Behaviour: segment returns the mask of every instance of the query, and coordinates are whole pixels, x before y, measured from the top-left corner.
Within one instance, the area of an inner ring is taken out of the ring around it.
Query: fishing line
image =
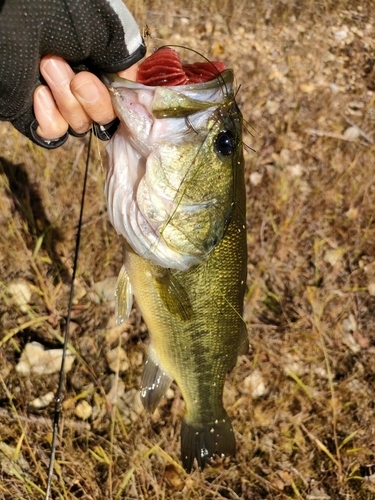
[[[83,217],[84,202],[85,198],[88,174],[88,169],[90,156],[92,136],[92,132],[90,129],[88,143],[83,184],[81,198],[80,212],[79,217],[77,231],[74,258],[72,277],[68,304],[68,308],[64,339],[62,359],[61,368],[59,373],[59,377],[54,414],[53,429],[50,460],[48,471],[48,479],[45,500],[48,500],[51,492],[52,478],[53,473],[56,447],[56,442],[59,429],[59,425],[61,409],[62,394],[64,378],[64,368],[66,356],[71,315],[74,292],[74,284],[78,262],[79,249],[80,245],[82,223]]]

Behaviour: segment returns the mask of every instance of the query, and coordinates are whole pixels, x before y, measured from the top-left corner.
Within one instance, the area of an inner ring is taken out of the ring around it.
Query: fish
[[[119,324],[129,316],[134,299],[148,328],[150,342],[141,380],[141,400],[146,410],[153,412],[173,381],[178,385],[185,403],[185,413],[181,426],[181,457],[184,468],[190,473],[196,460],[199,470],[219,457],[235,455],[236,442],[230,419],[223,405],[224,382],[227,374],[236,364],[237,356],[248,352],[248,333],[243,317],[243,304],[246,285],[247,254],[246,233],[244,167],[242,136],[242,116],[236,102],[233,88],[234,72],[216,61],[182,65],[178,53],[167,47],[157,51],[140,65],[136,83],[122,79],[115,75],[104,76],[120,125],[107,147],[108,163],[105,193],[109,218],[116,231],[124,237],[124,262],[117,281],[116,298],[116,317]]]

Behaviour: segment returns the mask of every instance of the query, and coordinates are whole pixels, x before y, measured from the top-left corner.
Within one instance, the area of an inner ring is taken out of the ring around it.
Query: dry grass
[[[95,283],[119,273],[122,245],[107,221],[103,196],[104,172],[96,143],[90,170],[77,289],[80,293],[74,307],[70,343],[79,355],[67,378],[62,426],[58,442],[53,491],[56,499],[212,499],[216,498],[247,499],[375,499],[375,319],[375,244],[374,65],[375,41],[373,35],[375,16],[369,1],[203,1],[184,7],[183,2],[139,1],[127,2],[141,25],[148,25],[153,38],[147,40],[150,48],[165,43],[186,45],[214,58],[225,60],[235,70],[240,87],[238,99],[248,126],[244,141],[257,152],[247,151],[248,225],[249,267],[245,317],[249,324],[251,352],[241,357],[226,386],[225,401],[234,425],[238,446],[237,456],[223,464],[187,476],[179,463],[179,429],[183,406],[178,389],[152,417],[138,411],[132,390],[138,389],[146,330],[136,310],[122,329],[113,327],[113,310],[93,292]],[[65,147],[52,153],[36,148],[6,124],[0,124],[3,138],[0,153],[0,332],[0,499],[43,499],[49,455],[52,408],[36,411],[28,406],[34,398],[56,389],[57,376],[20,377],[14,369],[26,341],[37,340],[47,346],[58,346],[64,327],[84,165],[85,140],[71,139]],[[108,368],[106,353],[122,344],[132,367],[118,379]],[[8,285],[21,277],[33,290],[29,304],[21,310],[9,293]],[[247,381],[255,370],[266,386],[262,397],[253,398]],[[74,415],[80,401],[88,401],[95,411],[86,423]],[[116,386],[119,391],[118,407],[113,403]]]

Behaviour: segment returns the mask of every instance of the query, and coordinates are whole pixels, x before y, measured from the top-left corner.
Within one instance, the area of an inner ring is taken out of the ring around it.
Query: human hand
[[[65,60],[56,56],[44,56],[40,64],[40,71],[48,86],[38,86],[35,91],[33,100],[34,112],[38,125],[36,132],[42,139],[53,140],[65,135],[69,127],[77,134],[83,134],[91,128],[93,120],[100,125],[105,125],[111,122],[116,118],[108,91],[104,84],[93,74],[85,71],[76,74]],[[129,68],[118,73],[121,77],[131,80],[136,80],[137,63]]]
[[[109,101],[109,97],[94,74],[118,72],[131,67],[145,55],[146,49],[137,25],[122,0],[45,0],[38,2],[27,0],[0,0],[0,30],[1,36],[0,53],[0,120],[10,121],[19,131],[41,146],[50,149],[58,147],[68,139],[68,133],[78,135],[88,130],[93,119],[101,124],[114,116]],[[43,58],[42,71],[46,81],[42,81],[39,66]],[[93,95],[95,86],[99,92],[97,101]],[[89,83],[94,84],[89,92]]]

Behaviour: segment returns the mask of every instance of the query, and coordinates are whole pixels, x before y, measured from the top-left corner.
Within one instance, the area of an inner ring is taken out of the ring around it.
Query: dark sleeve
[[[121,0],[0,0],[0,119],[10,121],[23,134],[35,141],[32,125],[35,119],[32,107],[32,101],[34,90],[41,82],[39,70],[40,59],[47,54],[56,55],[66,59],[73,69],[87,69],[95,73],[119,71],[128,68],[144,56],[146,50],[136,22]]]

